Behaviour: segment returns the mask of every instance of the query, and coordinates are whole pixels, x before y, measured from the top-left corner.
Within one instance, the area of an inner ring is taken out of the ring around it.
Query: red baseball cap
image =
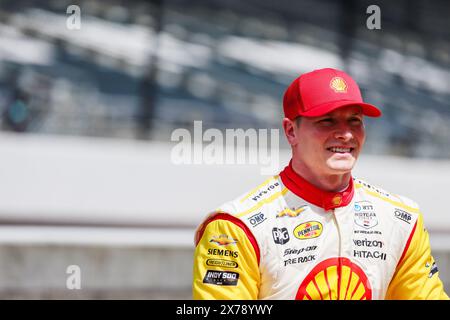
[[[310,117],[322,116],[338,108],[351,105],[357,105],[361,107],[364,115],[371,117],[377,117],[381,116],[381,111],[376,107],[370,104],[363,102],[359,87],[356,83],[349,75],[342,71],[330,68],[325,68],[306,73],[301,75],[293,81],[287,89],[284,95],[283,104],[284,113],[286,117],[292,120],[299,116]]]

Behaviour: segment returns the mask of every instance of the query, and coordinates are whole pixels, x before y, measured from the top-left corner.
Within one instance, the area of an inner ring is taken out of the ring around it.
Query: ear
[[[283,127],[285,135],[290,145],[294,145],[297,143],[296,128],[295,124],[295,120],[291,120],[287,118],[284,118],[282,122]]]

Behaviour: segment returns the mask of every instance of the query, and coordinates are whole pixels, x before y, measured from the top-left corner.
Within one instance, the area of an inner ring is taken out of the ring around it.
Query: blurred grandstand
[[[2,1],[0,8],[0,64],[0,85],[3,113],[2,129],[40,133],[167,140],[174,128],[192,126],[193,120],[203,120],[205,126],[219,128],[280,128],[280,101],[284,88],[299,73],[326,66],[338,67],[349,71],[361,85],[366,99],[382,108],[385,115],[384,121],[371,123],[366,152],[421,157],[446,158],[450,157],[450,40],[449,4],[444,1],[378,1],[382,9],[382,30],[368,30],[366,25],[368,1],[298,1],[294,7],[287,1],[187,1],[157,0],[151,1],[80,1],[82,28],[78,30],[67,30],[65,11],[72,1]]]
[[[368,0],[297,0],[294,7],[289,0],[225,0],[81,1],[1,0],[0,5],[0,133],[2,144],[11,146],[11,153],[27,156],[26,152],[42,144],[61,152],[66,141],[53,143],[53,137],[87,138],[107,146],[115,142],[152,149],[138,154],[155,158],[159,143],[168,143],[175,128],[192,129],[194,120],[202,120],[204,128],[280,128],[281,98],[287,85],[300,73],[323,67],[341,68],[351,73],[361,86],[365,100],[380,107],[384,114],[383,121],[368,121],[365,154],[447,161],[450,157],[450,4],[447,0],[377,1],[382,17],[382,30],[368,30],[366,8],[373,3]],[[30,264],[39,262],[38,256],[49,254],[41,245],[72,246],[72,253],[60,252],[59,262],[79,258],[97,271],[114,262],[119,266],[102,282],[91,281],[97,289],[73,296],[64,290],[40,290],[45,280],[34,282],[31,287],[22,282],[17,270],[27,269],[22,260],[22,269],[5,265],[0,273],[0,297],[171,298],[189,298],[189,270],[176,269],[177,263],[190,269],[192,229],[202,213],[193,220],[178,218],[180,223],[152,222],[151,218],[143,218],[145,205],[127,210],[119,207],[114,217],[130,213],[135,224],[104,215],[98,220],[84,219],[91,213],[74,203],[66,221],[57,215],[61,207],[50,208],[40,207],[42,215],[20,220],[14,210],[27,207],[8,203],[9,207],[0,205],[0,222],[13,228],[25,223],[29,227],[44,225],[105,227],[105,240],[91,239],[101,247],[82,257],[83,248],[75,236],[65,241],[56,241],[59,229],[29,229],[55,235],[52,240],[29,242],[22,252],[12,229],[5,230],[0,255],[28,257]],[[140,257],[142,263],[130,281],[132,290],[123,289],[124,282],[114,282],[128,266],[126,262]],[[81,30],[68,30],[66,8],[74,3],[81,8]],[[172,268],[170,272],[179,276],[164,284],[158,275],[168,268],[152,263],[165,259]],[[154,236],[144,236],[139,227],[171,229],[162,236],[166,240],[157,242],[158,231],[149,228]],[[89,238],[87,229],[67,229],[68,234]],[[111,241],[113,237],[134,243],[127,252],[119,242]],[[63,274],[48,282],[48,287],[64,278]],[[17,171],[15,158],[11,158],[11,169]],[[142,243],[130,241],[136,236],[145,239]],[[16,151],[19,142],[28,149]],[[151,288],[145,286],[145,282],[158,284]],[[287,143],[281,138],[280,145],[287,149]],[[450,257],[444,256],[446,263],[450,269]],[[51,159],[51,150],[42,159]],[[70,163],[76,168],[78,162],[73,159]],[[44,279],[53,279],[51,271]],[[145,276],[145,269],[155,277]],[[172,235],[182,235],[174,241]],[[29,278],[34,278],[28,269]]]

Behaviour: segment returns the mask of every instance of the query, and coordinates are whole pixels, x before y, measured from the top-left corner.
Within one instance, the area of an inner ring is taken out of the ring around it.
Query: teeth
[[[333,147],[328,149],[333,152],[343,153],[347,153],[351,151],[351,148],[343,148],[337,147]]]

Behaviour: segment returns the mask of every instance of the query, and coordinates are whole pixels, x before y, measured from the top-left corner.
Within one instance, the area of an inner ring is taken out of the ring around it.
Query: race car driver
[[[280,174],[270,178],[249,192],[223,205],[209,215],[197,229],[193,276],[193,299],[330,299],[334,300],[387,299],[448,299],[439,276],[436,264],[431,254],[429,240],[418,205],[408,198],[390,193],[365,181],[351,177],[351,172],[365,142],[364,116],[380,117],[380,109],[363,101],[358,86],[349,75],[339,70],[327,68],[306,73],[294,80],[285,92],[283,103],[284,114],[283,126],[286,137],[292,149],[292,160]]]

